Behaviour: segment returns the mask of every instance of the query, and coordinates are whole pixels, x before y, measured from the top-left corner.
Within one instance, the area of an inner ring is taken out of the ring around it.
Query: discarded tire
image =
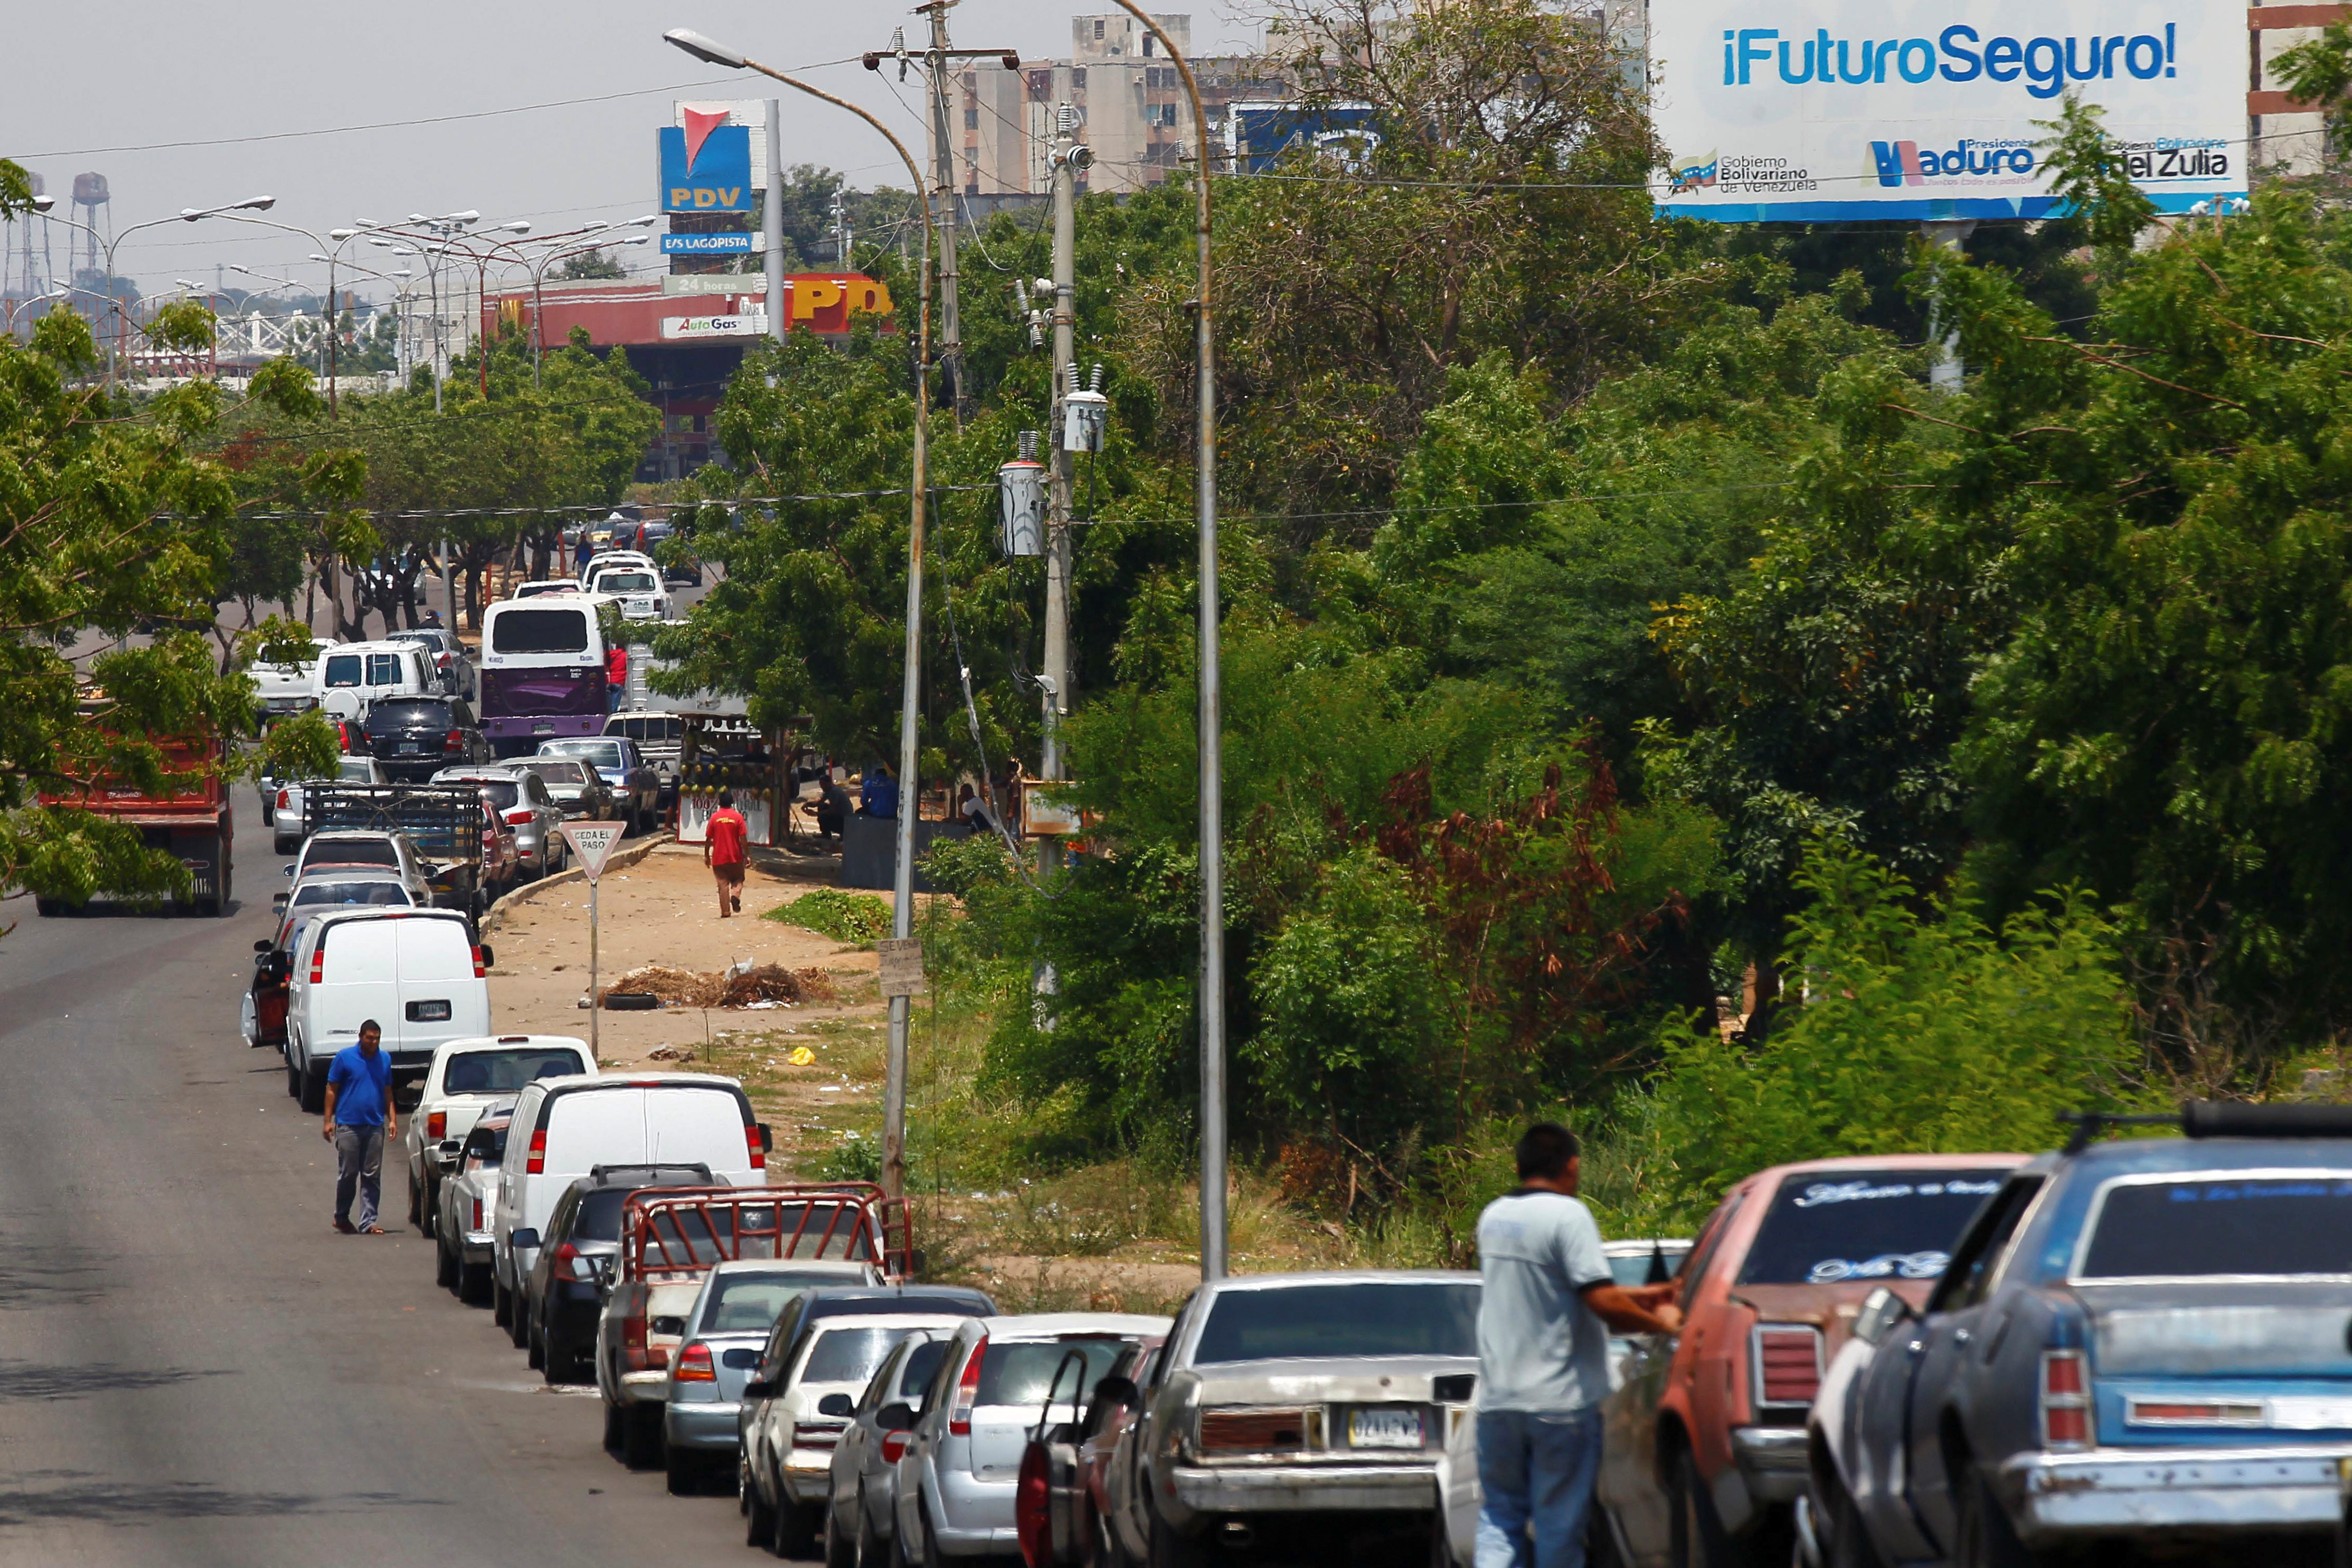
[[[647,992],[607,992],[603,999],[605,1010],[651,1010],[659,1009],[662,1004],[659,996]]]

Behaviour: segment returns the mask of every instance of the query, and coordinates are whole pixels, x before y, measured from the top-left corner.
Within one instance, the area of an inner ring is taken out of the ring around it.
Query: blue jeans
[[[1477,1457],[1483,1500],[1475,1546],[1475,1568],[1582,1568],[1586,1561],[1586,1535],[1602,1448],[1602,1420],[1598,1407],[1577,1412],[1481,1411],[1476,1417]]]

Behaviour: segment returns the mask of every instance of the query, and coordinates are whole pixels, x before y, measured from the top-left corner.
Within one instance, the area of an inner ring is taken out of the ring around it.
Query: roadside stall
[[[794,790],[787,763],[790,753],[784,732],[761,731],[742,713],[673,708],[683,722],[676,819],[677,841],[698,845],[706,841],[707,824],[721,789],[732,790],[735,807],[746,820],[748,842],[754,845],[782,846],[788,830]]]

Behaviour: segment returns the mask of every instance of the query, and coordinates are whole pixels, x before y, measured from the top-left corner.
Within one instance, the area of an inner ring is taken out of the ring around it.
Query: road
[[[248,1050],[236,1034],[237,1008],[277,868],[249,788],[238,791],[238,911],[220,920],[108,913],[44,921],[22,897],[0,904],[16,927],[0,941],[0,1563],[88,1565],[182,1563],[259,1568],[366,1563],[742,1563],[751,1559],[732,1500],[668,1498],[658,1473],[630,1474],[601,1450],[601,1413],[593,1391],[551,1393],[488,1317],[435,1287],[431,1246],[405,1228],[379,1239],[336,1236],[328,1225],[334,1163],[317,1124],[286,1096],[277,1053]],[[405,1199],[386,1160],[386,1225],[405,1216]]]

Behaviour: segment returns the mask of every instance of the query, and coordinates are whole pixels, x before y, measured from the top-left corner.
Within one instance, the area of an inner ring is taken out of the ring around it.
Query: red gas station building
[[[536,312],[540,342],[550,347],[564,344],[575,328],[584,329],[597,352],[624,349],[664,416],[661,429],[636,476],[650,481],[679,477],[714,458],[712,417],[749,340],[767,333],[764,277],[758,274],[695,276],[696,293],[668,292],[662,278],[551,281],[539,287],[490,292],[483,301],[483,332],[529,333]],[[836,272],[788,275],[786,316],[792,329],[807,329],[822,339],[845,339],[857,316],[887,317],[893,307],[885,284],[861,274]]]

